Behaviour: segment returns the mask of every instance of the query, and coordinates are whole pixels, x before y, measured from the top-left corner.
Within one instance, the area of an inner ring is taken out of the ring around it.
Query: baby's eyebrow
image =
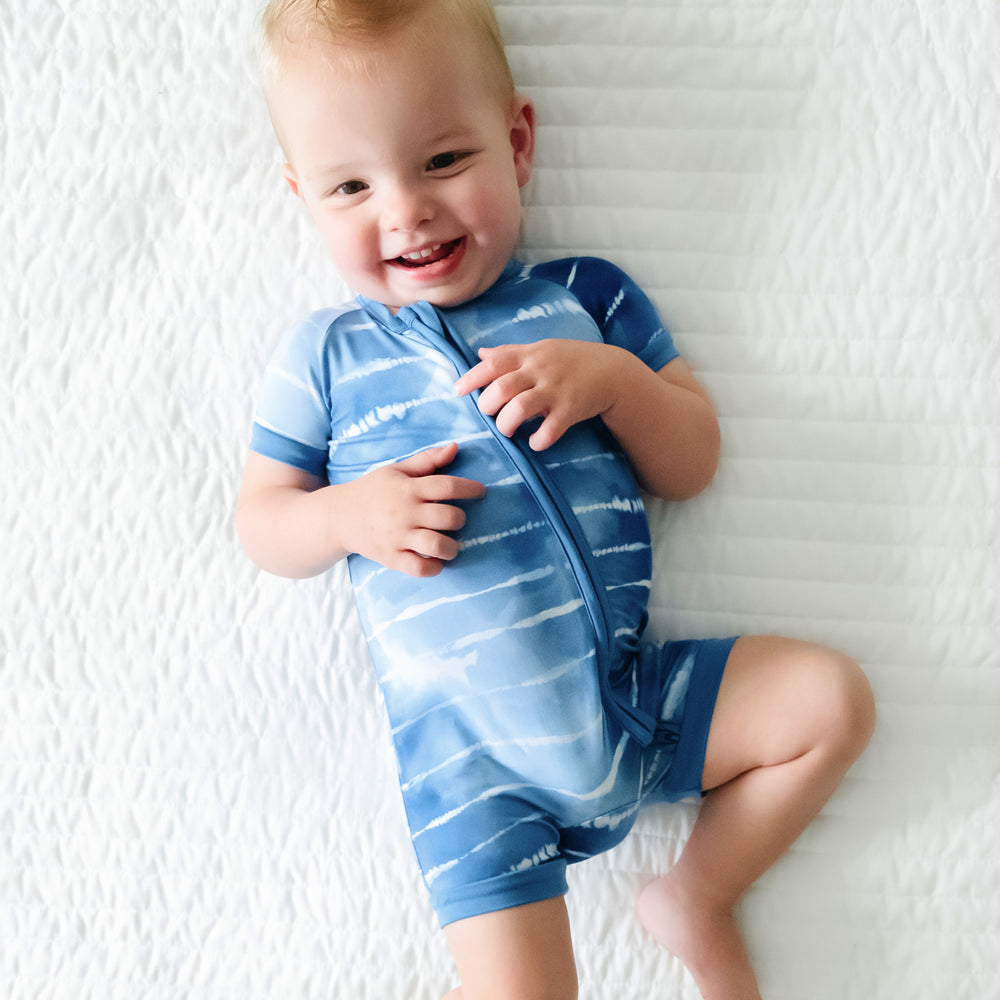
[[[318,167],[305,173],[305,179],[310,182],[324,181],[350,174],[355,171],[352,165],[341,165],[326,167]]]
[[[439,146],[451,144],[460,144],[471,141],[475,131],[473,126],[463,125],[451,127],[438,133],[431,134],[427,141],[428,146]]]

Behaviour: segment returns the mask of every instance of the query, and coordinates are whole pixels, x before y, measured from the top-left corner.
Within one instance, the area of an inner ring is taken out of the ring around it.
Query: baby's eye
[[[350,196],[358,194],[367,189],[368,185],[364,182],[357,180],[351,180],[341,184],[334,189],[333,193],[337,195]]]
[[[468,155],[467,153],[457,152],[444,152],[436,155],[429,160],[426,167],[427,172],[441,170],[445,170],[453,166]]]

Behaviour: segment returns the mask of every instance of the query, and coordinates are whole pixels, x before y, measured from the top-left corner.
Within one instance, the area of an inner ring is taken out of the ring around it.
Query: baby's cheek
[[[347,223],[324,220],[321,232],[325,248],[338,273],[350,284],[351,280],[347,275],[362,274],[376,263],[382,263],[377,233]]]

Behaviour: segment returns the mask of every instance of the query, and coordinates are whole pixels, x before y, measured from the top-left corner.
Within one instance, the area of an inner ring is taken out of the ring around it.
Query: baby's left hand
[[[618,399],[627,351],[602,343],[575,340],[547,339],[530,344],[485,348],[479,351],[481,361],[455,382],[456,395],[466,395],[477,389],[483,389],[478,401],[480,411],[495,418],[498,429],[509,438],[525,421],[542,416],[542,423],[529,439],[530,448],[538,452],[553,445],[573,424],[607,412]]]

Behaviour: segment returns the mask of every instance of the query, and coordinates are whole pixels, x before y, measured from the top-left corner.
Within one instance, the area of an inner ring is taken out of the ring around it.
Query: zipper
[[[555,531],[575,577],[594,630],[598,678],[603,703],[610,716],[642,746],[663,745],[676,741],[676,734],[659,724],[654,717],[616,695],[611,686],[611,652],[613,639],[600,592],[603,587],[589,546],[577,519],[565,497],[549,472],[535,456],[527,451],[528,446],[502,434],[494,421],[480,411],[476,402],[479,395],[477,391],[469,397],[469,403],[517,468]],[[480,360],[460,336],[448,329],[447,324],[434,312],[440,326],[436,331],[421,314],[427,333],[440,340],[437,345],[461,375]]]

